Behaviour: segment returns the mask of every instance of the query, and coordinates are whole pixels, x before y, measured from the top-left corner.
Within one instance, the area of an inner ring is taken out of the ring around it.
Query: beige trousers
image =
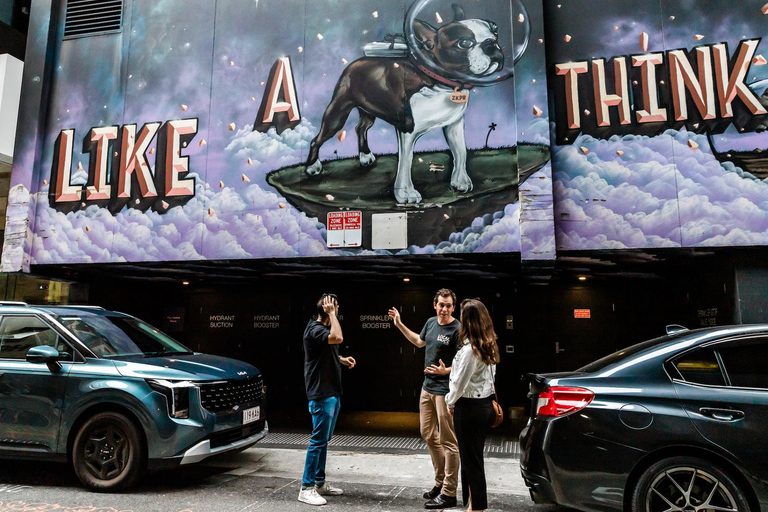
[[[442,493],[447,496],[456,497],[460,460],[457,441],[454,429],[453,420],[447,408],[445,401],[445,396],[432,394],[422,389],[421,392],[419,408],[420,412],[420,425],[421,435],[428,447],[435,473],[435,487],[442,487]]]

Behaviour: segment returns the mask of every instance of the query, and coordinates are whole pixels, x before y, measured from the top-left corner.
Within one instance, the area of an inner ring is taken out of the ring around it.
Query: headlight
[[[171,417],[184,419],[189,418],[190,388],[194,387],[193,383],[189,381],[148,380],[147,381],[148,385],[154,390],[163,394],[166,398],[168,403],[169,413]]]

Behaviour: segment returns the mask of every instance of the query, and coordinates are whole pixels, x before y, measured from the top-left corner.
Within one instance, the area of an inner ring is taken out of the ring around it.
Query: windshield
[[[87,315],[81,316],[68,315],[64,316],[60,315],[55,317],[76,337],[93,352],[100,357],[107,358],[168,356],[193,353],[181,344],[147,323],[132,317]]]

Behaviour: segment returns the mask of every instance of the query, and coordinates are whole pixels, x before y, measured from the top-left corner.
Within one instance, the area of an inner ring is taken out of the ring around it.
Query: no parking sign
[[[362,211],[347,211],[345,212],[329,212],[327,215],[327,247],[331,248],[352,247],[360,247],[362,244]]]

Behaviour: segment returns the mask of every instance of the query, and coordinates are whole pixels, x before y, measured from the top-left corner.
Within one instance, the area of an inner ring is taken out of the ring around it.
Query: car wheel
[[[112,492],[127,488],[134,484],[143,473],[146,456],[146,448],[135,424],[123,415],[115,412],[101,412],[88,419],[79,430],[75,439],[72,457],[74,469],[77,476],[84,485],[93,490],[103,492]]]
[[[749,512],[749,505],[744,494],[729,475],[713,464],[705,460],[693,457],[681,456],[662,460],[654,464],[643,473],[639,480],[632,497],[632,512],[692,512],[702,510],[714,510],[722,512]]]

